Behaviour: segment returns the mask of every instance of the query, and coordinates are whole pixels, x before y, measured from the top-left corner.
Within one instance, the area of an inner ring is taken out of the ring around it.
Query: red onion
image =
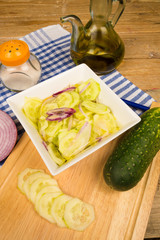
[[[75,140],[79,137],[86,127],[87,127],[89,123],[86,121],[77,134]]]
[[[72,114],[76,112],[75,109],[66,107],[61,107],[63,108],[58,108],[52,109],[47,112],[48,115],[59,114],[60,115],[65,113],[68,114],[72,113]]]
[[[78,106],[80,111],[85,117],[86,118],[88,119],[88,117],[83,110],[81,106],[81,104],[78,105],[80,106]]]
[[[80,94],[86,90],[90,84],[90,82],[78,93]]]
[[[42,103],[41,108],[42,110],[42,107],[46,104],[50,102],[54,99],[56,99],[54,97],[50,97],[45,99],[44,100]]]
[[[70,114],[64,114],[62,115],[61,113],[61,117],[59,114],[55,114],[48,116],[46,119],[46,120],[51,121],[60,121],[71,116]]]
[[[99,142],[104,138],[102,137],[98,137],[95,139]]]
[[[0,110],[0,161],[4,160],[10,153],[15,145],[17,140],[17,130],[16,126],[14,122],[9,115],[4,112]]]
[[[86,121],[82,127],[81,126],[80,133],[86,128],[84,127],[87,127],[89,123]]]
[[[77,87],[72,86],[74,87],[69,87],[58,92],[53,94],[52,97],[53,95],[53,97],[58,95],[62,93],[68,91],[73,90]]]
[[[46,119],[46,120],[51,121],[60,121],[71,116],[72,115],[76,112],[73,108],[69,108],[66,107],[62,108],[56,108],[48,111],[47,114],[49,115]]]
[[[47,145],[45,141],[42,141],[42,143],[46,150],[48,151],[48,149]]]

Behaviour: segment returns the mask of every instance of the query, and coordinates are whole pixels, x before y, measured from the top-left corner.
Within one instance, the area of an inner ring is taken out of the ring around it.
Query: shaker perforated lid
[[[1,61],[3,65],[8,66],[16,66],[20,65],[24,63],[29,59],[30,55],[29,47],[28,46],[24,41],[20,40],[10,40],[0,45],[0,61]]]

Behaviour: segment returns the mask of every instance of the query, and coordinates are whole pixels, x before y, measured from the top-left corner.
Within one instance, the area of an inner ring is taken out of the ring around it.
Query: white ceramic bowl
[[[67,71],[49,79],[32,87],[17,94],[7,99],[7,101],[13,111],[28,134],[43,160],[52,175],[56,175],[74,164],[78,162],[101,147],[117,137],[136,124],[140,121],[140,117],[119,98],[99,77],[85,64],[82,64]],[[121,127],[119,131],[111,135],[79,154],[72,160],[59,167],[51,158],[48,152],[42,143],[42,140],[37,130],[30,124],[21,110],[24,104],[25,97],[38,97],[42,99],[46,98],[54,93],[59,91],[71,85],[84,81],[86,81],[91,77],[99,83],[101,88],[101,92],[99,96],[99,101],[105,104],[110,107],[117,120]]]

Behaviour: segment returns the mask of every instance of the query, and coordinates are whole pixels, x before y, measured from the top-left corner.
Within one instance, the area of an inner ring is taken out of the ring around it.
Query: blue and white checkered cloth
[[[42,73],[41,77],[40,82],[44,81],[49,78],[65,71],[75,66],[71,58],[70,53],[70,41],[71,35],[59,25],[53,25],[38,30],[27,35],[20,39],[25,41],[29,45],[30,51],[34,53],[38,58],[41,64],[42,69]],[[121,75],[117,70],[115,70],[108,74],[101,77],[102,80],[121,98],[135,102],[149,107],[154,99],[146,93],[141,90],[128,80]],[[0,109],[9,114],[14,121],[17,127],[18,133],[18,140],[24,132],[24,130],[16,117],[10,108],[6,101],[6,99],[16,93],[14,93],[9,90],[0,82]],[[139,115],[143,113],[139,110],[132,109]],[[4,161],[0,163],[2,165]]]

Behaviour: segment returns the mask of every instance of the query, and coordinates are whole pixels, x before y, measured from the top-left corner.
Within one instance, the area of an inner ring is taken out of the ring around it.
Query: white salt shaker
[[[3,84],[10,90],[18,92],[26,89],[38,83],[39,80],[41,75],[41,67],[40,63],[38,59],[34,54],[30,53],[28,45],[24,41],[20,40],[12,40],[2,44],[0,47],[0,59],[1,63],[0,68],[0,78]]]

